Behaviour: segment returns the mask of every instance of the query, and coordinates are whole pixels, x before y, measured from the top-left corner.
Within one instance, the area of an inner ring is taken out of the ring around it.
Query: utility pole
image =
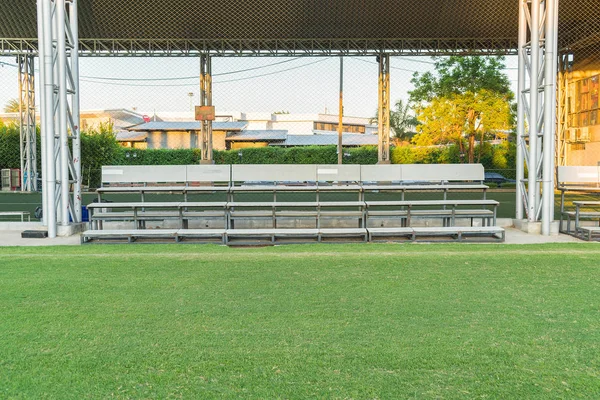
[[[189,92],[188,95],[190,99],[190,111],[194,112],[193,103],[193,98],[194,94],[193,92]]]
[[[343,164],[343,151],[342,146],[343,142],[342,138],[343,130],[343,56],[340,56],[340,78],[339,101],[339,111],[338,134],[338,164]]]

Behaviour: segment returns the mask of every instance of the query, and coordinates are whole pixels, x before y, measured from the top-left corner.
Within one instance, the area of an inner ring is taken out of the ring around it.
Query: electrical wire
[[[113,82],[109,82],[86,79],[79,79],[83,82],[115,86],[140,87],[193,87],[197,86],[197,83],[181,84],[171,84],[167,85],[153,84],[133,84]],[[270,76],[294,70],[302,68],[329,60],[325,58],[316,61],[285,69],[263,74],[246,77],[227,80],[219,81],[213,81],[213,84],[225,83],[241,81],[259,78],[261,77]],[[199,79],[196,76],[195,79]]]
[[[173,81],[180,80],[199,79],[198,75],[194,76],[182,77],[154,78],[112,78],[108,77],[86,76],[82,76],[80,77],[91,79],[101,80],[124,81]],[[266,68],[287,63],[295,61],[300,59],[302,57],[298,57],[290,59],[277,62],[266,65],[232,71],[214,74],[212,75],[213,77],[230,75],[252,71]]]

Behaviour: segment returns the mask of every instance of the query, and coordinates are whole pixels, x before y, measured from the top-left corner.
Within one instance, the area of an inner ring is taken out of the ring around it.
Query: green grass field
[[[352,398],[359,399],[436,398],[490,398],[499,399],[600,398],[600,245],[592,244],[517,246],[501,245],[312,245],[246,249],[234,249],[208,245],[99,245],[53,248],[0,248],[0,398],[45,398],[68,399],[95,398]]]

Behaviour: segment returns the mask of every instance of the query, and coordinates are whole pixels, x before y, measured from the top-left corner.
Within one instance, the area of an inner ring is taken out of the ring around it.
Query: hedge
[[[119,145],[114,136],[109,130],[103,129],[99,132],[82,132],[82,166],[83,184],[93,188],[99,186],[101,177],[101,166],[106,165],[178,165],[199,164],[201,154],[199,149],[160,150],[148,149],[148,150],[124,148]],[[214,151],[214,160],[218,164],[337,164],[337,146],[307,146],[289,148],[275,147],[247,148],[240,150]],[[445,147],[421,148],[409,146],[391,148],[391,162],[397,164],[461,163],[465,160],[456,146]],[[499,170],[508,178],[515,178],[516,147],[513,143],[505,142],[494,146],[487,143],[482,148],[479,161],[489,170]],[[20,163],[19,146],[19,126],[0,124],[0,168],[19,168]],[[344,149],[343,162],[347,164],[376,164],[378,159],[378,151],[376,146],[361,147]],[[39,166],[40,156],[38,156],[38,170],[42,171]]]

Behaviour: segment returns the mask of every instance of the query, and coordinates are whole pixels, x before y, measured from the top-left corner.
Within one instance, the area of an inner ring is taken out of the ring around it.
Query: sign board
[[[215,119],[215,107],[213,106],[196,106],[195,109],[195,120],[200,121],[214,121]]]

